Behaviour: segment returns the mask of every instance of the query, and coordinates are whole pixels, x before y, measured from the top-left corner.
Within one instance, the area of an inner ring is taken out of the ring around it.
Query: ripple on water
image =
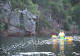
[[[4,52],[6,53],[7,51],[11,53],[14,51],[14,53],[17,52],[29,52],[34,51],[35,52],[36,51],[41,52],[42,51],[47,52],[51,51],[49,52],[53,52],[52,47],[52,41],[49,39],[44,38],[46,39],[44,39],[40,38],[42,39],[38,38],[40,39],[37,38],[37,42],[35,38],[31,38],[27,37],[29,38],[10,38],[6,39],[6,37],[2,43],[4,44],[1,45]],[[73,49],[73,54],[76,54],[74,52],[79,53],[80,51],[80,42],[78,41],[76,41],[77,40],[77,38],[78,38],[79,41],[80,39],[80,37],[78,37],[77,37],[76,36],[72,38],[75,40],[74,42],[73,40],[74,44]],[[70,47],[69,49],[65,49],[68,51],[69,51]]]

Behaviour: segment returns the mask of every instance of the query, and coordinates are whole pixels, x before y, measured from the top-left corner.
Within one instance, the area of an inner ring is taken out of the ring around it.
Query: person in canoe
[[[60,34],[59,32],[58,37],[60,39],[64,39],[65,38],[65,34],[63,30],[60,30]]]

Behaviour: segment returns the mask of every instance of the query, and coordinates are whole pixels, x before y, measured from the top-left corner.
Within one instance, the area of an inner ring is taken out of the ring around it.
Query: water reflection
[[[77,52],[78,53],[79,52],[80,54],[79,50],[80,52],[80,42],[75,42],[71,40],[57,40],[59,39],[55,40],[57,39],[53,40],[51,38],[47,38],[43,39],[45,38],[35,37],[38,38],[36,39],[41,41],[37,41],[36,40],[35,38],[33,41],[33,38],[28,37],[24,38],[6,38],[2,39],[5,40],[0,43],[3,43],[1,46],[5,54],[7,51],[8,55],[10,52],[10,56],[12,56],[12,55],[17,53],[17,54],[21,52],[52,52],[56,54],[58,56],[74,56],[72,54],[73,52]],[[74,46],[72,45],[75,44]]]
[[[56,55],[57,53],[58,45],[57,44],[57,40],[55,40],[57,39],[53,40],[53,51]]]
[[[53,52],[58,56],[71,56],[72,54],[72,40],[66,40],[60,39],[62,40],[54,39],[53,42],[53,46],[52,44],[53,48]]]
[[[60,46],[59,44],[60,50],[60,56],[65,56],[64,53],[64,40],[62,38],[60,41]]]

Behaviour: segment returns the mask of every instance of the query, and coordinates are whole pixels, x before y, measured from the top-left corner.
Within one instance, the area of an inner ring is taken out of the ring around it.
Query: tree
[[[80,29],[80,5],[79,7],[80,3],[76,4],[74,7],[73,5],[72,12],[72,16],[73,22],[74,20],[79,27],[78,29]]]
[[[33,14],[37,15],[37,5],[32,2],[32,0],[10,0],[12,7],[13,10],[17,8],[19,9],[23,9],[22,10],[26,8],[29,10],[27,11],[31,11]]]

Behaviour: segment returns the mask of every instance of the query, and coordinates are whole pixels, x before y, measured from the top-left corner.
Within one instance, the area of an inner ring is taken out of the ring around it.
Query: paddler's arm
[[[60,36],[60,32],[57,37],[58,39]]]

